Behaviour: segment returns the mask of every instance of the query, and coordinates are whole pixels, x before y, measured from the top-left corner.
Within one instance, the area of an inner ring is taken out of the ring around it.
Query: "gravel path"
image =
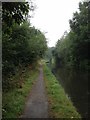
[[[23,118],[48,118],[48,103],[46,94],[44,82],[43,77],[43,70],[41,65],[40,68],[40,73],[38,78],[34,86],[33,87],[31,93],[30,91],[30,95],[28,101],[27,100],[26,105],[23,115],[20,117]]]

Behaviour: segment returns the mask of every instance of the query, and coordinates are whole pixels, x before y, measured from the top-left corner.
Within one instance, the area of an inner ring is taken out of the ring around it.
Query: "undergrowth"
[[[9,90],[8,92],[4,92],[2,96],[2,107],[3,105],[2,110],[2,117],[5,118],[18,118],[21,114],[24,108],[26,99],[32,87],[32,86],[34,83],[38,75],[38,69],[34,69],[28,68],[26,70],[22,75],[22,77],[21,77],[18,73],[13,77],[12,82],[13,80],[16,81],[18,80],[16,79],[20,80],[20,76],[22,79],[19,88],[18,86],[14,88]]]

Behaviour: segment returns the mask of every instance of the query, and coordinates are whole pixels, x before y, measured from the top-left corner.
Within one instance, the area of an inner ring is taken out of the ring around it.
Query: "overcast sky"
[[[55,46],[55,45],[57,41],[63,34],[67,29],[68,32],[69,28],[69,19],[72,19],[73,13],[74,12],[78,10],[78,3],[81,1],[79,0],[34,0],[35,3],[37,7],[34,12],[34,17],[30,19],[32,26],[34,26],[39,29],[43,32],[48,32],[45,35],[47,39],[48,43],[49,48],[50,47]]]

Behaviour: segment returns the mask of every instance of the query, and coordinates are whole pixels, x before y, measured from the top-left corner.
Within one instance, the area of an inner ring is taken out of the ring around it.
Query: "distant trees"
[[[52,68],[53,60],[54,60],[53,58],[54,56],[54,52],[53,54],[54,50],[54,47],[49,47],[45,53],[44,60],[45,58],[47,65],[48,63],[49,68],[53,69]]]
[[[54,47],[49,47],[45,53],[45,59],[50,61],[52,59],[53,55]]]
[[[72,21],[71,19],[70,22],[70,27],[71,29],[69,33],[61,38],[62,39],[58,40],[55,50],[55,54],[57,63],[60,65],[61,65],[65,66],[69,68],[73,68],[85,70],[89,69],[89,65],[88,63],[90,62],[88,57],[89,47],[90,37],[88,29],[89,22],[88,18],[89,10],[89,2],[80,2],[79,5],[79,10],[80,10],[79,12],[75,12],[73,15]]]
[[[16,74],[17,71],[23,67],[27,66],[35,62],[42,57],[43,57],[44,54],[46,49],[47,49],[47,44],[46,39],[44,35],[40,30],[34,28],[36,27],[30,27],[30,23],[28,23],[26,18],[24,17],[29,14],[28,13],[30,8],[29,4],[26,2],[13,2],[9,3],[7,2],[2,4],[2,40],[2,62],[3,80],[3,89],[6,85],[8,89],[9,88],[8,84],[9,80],[8,78],[12,75]]]

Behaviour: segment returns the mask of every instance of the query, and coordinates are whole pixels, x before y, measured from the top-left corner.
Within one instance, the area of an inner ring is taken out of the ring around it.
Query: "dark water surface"
[[[56,69],[55,68],[54,73],[56,77],[59,81],[61,85],[62,85],[65,90],[65,91],[68,95],[69,97],[72,101],[74,105],[77,109],[77,110],[81,115],[83,118],[87,118],[88,116],[88,93],[89,95],[88,90],[88,72],[86,73],[80,71],[70,70],[62,69],[58,68],[60,69]]]

